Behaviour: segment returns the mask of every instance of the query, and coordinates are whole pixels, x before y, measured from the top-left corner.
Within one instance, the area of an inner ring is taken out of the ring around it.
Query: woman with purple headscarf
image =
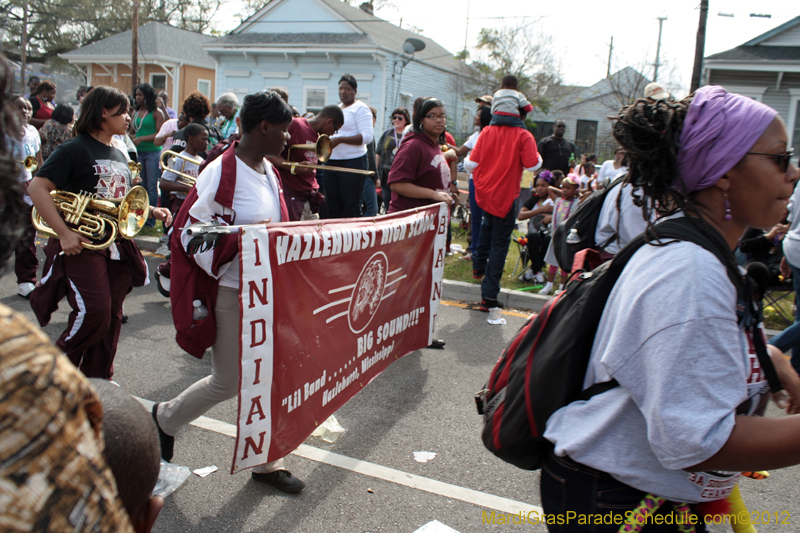
[[[617,531],[634,510],[674,519],[663,526],[626,529],[632,531],[706,531],[702,521],[692,528],[677,525],[680,511],[702,516],[704,506],[730,496],[741,472],[780,468],[800,463],[800,417],[761,418],[771,393],[765,374],[774,368],[784,390],[777,397],[790,414],[800,413],[800,379],[777,348],[765,349],[762,329],[745,319],[754,315],[729,275],[738,272],[731,252],[747,227],[770,228],[782,218],[799,173],[789,162],[786,128],[776,112],[765,105],[717,87],[705,87],[680,102],[640,100],[620,110],[613,133],[630,157],[628,178],[646,221],[681,217],[710,243],[707,248],[685,240],[657,239],[660,224],[648,222],[649,241],[630,256],[606,303],[593,344],[583,388],[616,379],[618,386],[559,409],[548,421],[545,437],[555,445],[542,470],[541,493],[545,514],[601,515],[610,520],[589,529],[575,520],[550,531]],[[756,353],[763,355],[763,368]]]

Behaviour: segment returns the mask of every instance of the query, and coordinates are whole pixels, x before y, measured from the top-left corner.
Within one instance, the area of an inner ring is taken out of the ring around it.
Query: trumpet
[[[127,164],[131,175],[132,180],[136,178],[141,172],[142,168],[142,164],[131,160],[129,160]]]
[[[82,243],[83,247],[90,250],[102,250],[108,248],[116,239],[118,235],[131,240],[143,227],[149,214],[149,198],[146,190],[140,186],[134,186],[121,201],[97,198],[96,194],[76,193],[60,190],[55,190],[50,193],[57,208],[63,216],[66,223],[76,232],[90,239],[91,243]],[[40,232],[50,237],[59,238],[58,234],[43,220],[35,207],[32,211],[33,226]]]
[[[163,171],[170,171],[178,176],[177,182],[190,187],[194,187],[196,183],[196,178],[184,172],[184,168],[187,161],[196,165],[199,162],[181,153],[180,153],[169,150],[164,150],[160,156],[159,165]],[[168,157],[181,159],[183,161],[180,170],[173,169],[165,162]]]
[[[302,144],[290,145],[287,157],[290,155],[292,149],[314,150],[317,156],[318,161],[324,163],[328,161],[332,152],[331,142],[328,135],[323,134],[319,136],[317,143],[311,144]],[[375,175],[374,171],[347,168],[296,162],[287,161],[281,164],[289,167],[293,170],[296,168],[303,168],[328,170],[365,175]]]
[[[35,155],[29,155],[23,160],[16,160],[16,163],[20,164],[24,167],[26,171],[33,173],[38,169],[38,161]]]

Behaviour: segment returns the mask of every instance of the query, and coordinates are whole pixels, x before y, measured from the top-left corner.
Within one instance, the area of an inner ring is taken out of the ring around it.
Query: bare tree
[[[42,62],[59,63],[58,55],[131,29],[132,0],[38,0],[27,4],[27,21],[25,25],[28,37],[27,50],[28,60],[32,62]],[[192,31],[202,32],[208,30],[211,18],[216,14],[222,0],[140,0],[139,19],[141,24],[156,21]],[[26,3],[21,0],[0,0],[0,11],[4,18],[2,26],[6,33],[5,51],[9,59],[16,60],[20,57],[21,36],[25,19],[23,10]]]
[[[517,77],[519,91],[525,94],[534,106],[547,111],[551,101],[546,95],[549,87],[560,84],[561,78],[557,62],[551,50],[552,38],[545,35],[535,27],[537,22],[499,29],[481,29],[475,53],[474,61],[470,65],[477,74],[467,92],[471,96],[491,94],[500,88],[502,77],[510,74]],[[465,49],[455,57],[464,60],[468,59],[470,55]]]

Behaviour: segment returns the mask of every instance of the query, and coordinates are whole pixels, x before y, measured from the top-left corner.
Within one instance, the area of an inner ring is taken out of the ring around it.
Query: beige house
[[[213,41],[214,37],[172,27],[158,22],[151,22],[139,28],[138,78],[140,83],[146,82],[158,90],[166,90],[170,96],[169,107],[179,110],[185,97],[193,91],[199,90],[213,101],[215,97],[216,61],[201,48],[202,43]],[[60,55],[81,71],[90,86],[104,85],[118,88],[127,94],[131,94],[132,31],[127,31]]]

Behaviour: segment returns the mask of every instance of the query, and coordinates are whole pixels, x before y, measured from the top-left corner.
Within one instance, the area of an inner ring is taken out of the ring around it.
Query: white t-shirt
[[[236,156],[236,184],[233,199],[232,210],[223,207],[214,200],[220,182],[223,156],[220,156],[208,165],[199,176],[196,184],[198,199],[189,211],[190,216],[200,221],[209,221],[216,215],[235,214],[233,225],[253,224],[269,219],[273,222],[281,222],[279,182],[272,166],[265,158],[263,162],[267,174],[259,174]],[[216,276],[212,273],[213,249],[203,253],[195,254],[195,262],[210,275],[218,278],[221,286],[239,289],[239,259],[237,255],[232,262],[219,268],[220,275]],[[183,232],[182,241],[185,246],[191,238]]]
[[[481,131],[477,131],[472,133],[463,146],[467,146],[470,150],[465,157],[464,162],[464,166],[466,170],[467,167],[467,161],[472,161],[468,159],[470,154],[473,149],[474,149],[478,139],[480,132]],[[468,179],[472,181],[473,173],[470,171],[468,174]]]
[[[192,159],[194,163],[190,161],[186,161],[178,157],[174,157],[169,170],[163,172],[161,178],[173,182],[177,182],[179,176],[176,172],[180,172],[196,179],[198,175],[199,168],[203,161],[202,157],[196,156],[190,156],[185,150],[180,154],[186,157]],[[186,199],[186,193],[180,192],[172,192],[169,193],[179,199]]]
[[[21,182],[26,182],[31,180],[33,176],[31,172],[25,168],[23,163],[26,157],[31,156],[35,156],[41,151],[41,138],[37,129],[29,124],[25,126],[25,132],[20,142],[12,139],[11,144],[14,158],[18,163],[20,170],[20,174],[19,178]]]
[[[660,246],[646,245],[635,253],[612,290],[598,326],[583,387],[615,378],[621,386],[583,401],[574,402],[558,410],[548,421],[545,437],[554,443],[557,456],[569,455],[575,461],[606,472],[631,487],[675,501],[692,503],[721,499],[733,488],[739,472],[692,473],[683,470],[713,457],[727,441],[733,429],[736,414],[761,414],[768,399],[768,386],[749,339],[737,324],[736,291],[723,266],[711,252],[685,241]]]
[[[597,183],[605,188],[617,177],[622,173],[627,172],[627,167],[623,166],[618,169],[614,169],[614,160],[607,160],[602,164],[600,169],[598,172],[598,176]]]
[[[346,108],[341,106],[344,117],[344,124],[332,138],[352,136],[362,134],[362,145],[340,144],[333,149],[330,159],[341,160],[354,159],[362,156],[367,153],[367,145],[371,143],[374,137],[372,121],[372,113],[369,107],[363,101],[355,100],[355,102]]]
[[[647,224],[642,209],[634,204],[632,195],[633,185],[629,184],[619,184],[606,195],[598,220],[595,236],[595,241],[599,247],[608,241],[618,232],[618,238],[606,246],[605,250],[611,254],[615,254],[634,238],[645,231]],[[621,195],[619,212],[617,208],[617,198]]]

